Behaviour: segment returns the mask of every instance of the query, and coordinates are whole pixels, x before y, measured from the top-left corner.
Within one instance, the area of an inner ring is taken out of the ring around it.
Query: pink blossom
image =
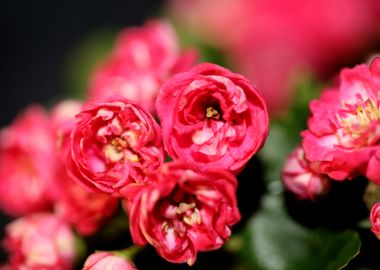
[[[50,191],[55,194],[54,203],[55,212],[74,227],[82,235],[90,235],[96,232],[100,226],[107,222],[116,210],[118,202],[118,199],[103,193],[89,190],[81,185],[67,174],[65,166],[66,159],[70,153],[70,134],[76,123],[75,115],[81,111],[82,105],[80,102],[73,100],[66,100],[59,103],[52,109],[51,116],[52,125],[56,134],[57,146],[57,159],[58,163],[56,171],[56,176],[54,180],[54,188]]]
[[[177,38],[175,33],[170,24],[164,21],[148,21],[144,26],[124,29],[117,37],[116,43],[110,56],[102,63],[97,67],[92,76],[90,82],[89,93],[90,97],[99,97],[119,95],[134,101],[145,109],[152,113],[155,111],[155,101],[159,88],[166,78],[172,74],[189,68],[193,63],[196,57],[195,52],[189,52],[181,55],[179,51]]]
[[[38,106],[31,106],[26,109],[11,125],[2,129],[0,133],[0,206],[3,211],[12,216],[20,216],[51,208],[51,200],[49,190],[50,185],[55,173],[56,161],[54,157],[55,153],[54,137],[49,120],[43,109]]]
[[[23,269],[69,270],[72,269],[75,257],[75,242],[74,235],[67,223],[52,214],[40,213],[18,219],[6,226],[6,235],[3,243],[6,250],[9,252],[12,269],[22,270]]]
[[[168,261],[178,263],[187,262],[190,266],[195,262],[198,251],[205,251],[217,249],[228,239],[231,233],[231,226],[240,221],[240,214],[237,207],[236,194],[237,179],[226,171],[217,169],[201,172],[190,164],[181,162],[165,163],[158,171],[151,174],[149,184],[141,184],[129,185],[120,192],[126,199],[126,205],[130,218],[130,227],[132,238],[136,244],[141,245],[148,243],[154,246],[160,255]]]
[[[54,206],[56,214],[62,217],[66,221],[73,225],[74,228],[82,235],[93,235],[101,226],[107,222],[117,209],[118,203],[118,199],[105,193],[92,191],[85,188],[67,174],[65,169],[63,167],[56,172],[58,173],[56,186],[57,190],[57,195]]]
[[[136,270],[136,269],[133,264],[125,259],[110,252],[98,252],[91,254],[87,259],[82,270],[102,270],[106,269],[111,270]]]
[[[372,224],[371,230],[376,236],[376,237],[380,239],[380,202],[379,202],[375,204],[374,204],[371,209],[370,216],[371,226]]]
[[[320,163],[320,172],[327,175],[336,180],[350,179],[360,175],[365,175],[375,183],[380,184],[379,166],[378,166],[380,130],[380,58],[375,58],[369,67],[365,65],[359,65],[351,69],[345,69],[341,72],[339,86],[324,91],[319,99],[310,103],[311,116],[308,122],[308,129],[302,133],[303,140],[302,144],[308,161]]]
[[[237,174],[245,165],[248,161],[263,145],[267,137],[269,126],[266,105],[260,93],[246,78],[214,64],[204,63],[195,67],[188,72],[180,73],[168,80],[161,88],[156,102],[157,112],[161,122],[163,137],[165,148],[170,156],[175,159],[181,159],[193,162],[203,169],[210,168],[222,168]]]
[[[121,188],[130,183],[145,181],[145,174],[157,168],[163,161],[163,149],[161,139],[161,131],[153,116],[146,112],[138,105],[128,100],[120,98],[113,98],[104,100],[94,100],[84,104],[82,110],[77,116],[77,122],[71,134],[71,152],[68,159],[68,170],[70,175],[94,191],[100,191],[108,193],[116,193]]]
[[[311,0],[307,1],[295,0],[196,0],[189,1],[172,0],[170,4],[170,9],[176,20],[184,27],[216,46],[222,47],[228,59],[237,69],[241,73],[249,78],[262,91],[271,113],[278,113],[288,108],[294,96],[294,89],[299,80],[310,73],[325,77],[330,75],[340,66],[351,61],[373,46],[373,41],[379,36],[379,29],[373,26],[379,23],[380,6],[376,0]]]
[[[63,100],[54,106],[51,112],[51,117],[50,115],[52,125],[55,133],[56,145],[58,151],[61,157],[65,158],[68,155],[67,151],[69,150],[70,136],[71,131],[75,125],[76,121],[75,115],[81,111],[82,103],[77,100]]]
[[[286,161],[282,173],[283,181],[286,188],[300,199],[303,200],[305,199],[314,200],[323,195],[328,191],[330,187],[330,183],[327,177],[319,173],[318,168],[318,164],[314,164],[305,159],[303,147],[297,147],[289,156]]]

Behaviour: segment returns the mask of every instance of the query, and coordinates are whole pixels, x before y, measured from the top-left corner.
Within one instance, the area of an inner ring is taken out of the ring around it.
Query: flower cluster
[[[319,99],[310,102],[311,115],[308,121],[308,129],[302,132],[302,144],[289,157],[284,166],[283,175],[284,185],[301,199],[312,199],[328,190],[329,181],[336,181],[351,180],[359,176],[363,176],[376,185],[380,185],[380,58],[376,58],[368,65],[362,64],[350,69],[342,69],[338,86],[324,90]],[[374,204],[371,213],[372,231],[379,237],[379,204]]]
[[[345,69],[341,72],[340,81],[337,87],[325,90],[319,99],[311,102],[310,107],[312,114],[308,122],[308,129],[302,133],[302,145],[305,151],[306,158],[310,161],[319,163],[320,172],[336,180],[351,179],[362,174],[377,184],[380,184],[380,180],[378,171],[379,141],[380,116],[379,112],[380,100],[380,58],[375,58],[370,65],[359,65],[352,69]]]
[[[81,236],[93,235],[117,212],[119,201],[129,218],[132,238],[136,245],[151,244],[163,258],[171,262],[194,264],[198,252],[218,249],[231,236],[231,227],[241,219],[236,197],[237,181],[236,176],[263,145],[268,134],[268,116],[265,102],[256,88],[244,77],[215,64],[205,63],[193,66],[196,54],[192,51],[180,53],[175,35],[169,24],[161,21],[152,21],[139,28],[127,29],[120,34],[109,58],[94,71],[89,87],[89,99],[83,102],[68,100],[59,103],[48,114],[39,106],[30,107],[12,124],[1,131],[0,158],[0,188],[3,192],[0,198],[0,207],[6,212],[19,218],[7,226],[4,244],[10,255],[10,265],[15,269],[72,269],[75,256],[75,235],[72,228]],[[88,258],[82,269],[135,269],[132,263],[115,252],[97,252]]]

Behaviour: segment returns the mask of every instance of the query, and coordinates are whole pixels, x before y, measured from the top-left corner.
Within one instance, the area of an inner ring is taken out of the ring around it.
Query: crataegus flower
[[[314,200],[326,193],[330,187],[330,183],[327,176],[322,175],[318,172],[318,168],[317,164],[314,164],[305,159],[303,147],[297,147],[289,156],[286,161],[282,172],[282,176],[283,182],[286,188],[292,193],[296,195],[299,199],[303,200],[305,199]]]
[[[150,175],[150,183],[130,185],[120,192],[126,197],[126,205],[130,218],[130,228],[133,240],[137,245],[142,245],[148,242],[155,247],[159,254],[168,261],[178,263],[187,262],[190,266],[195,262],[198,251],[205,251],[217,249],[228,239],[231,233],[231,226],[239,221],[240,217],[236,199],[236,194],[237,179],[227,171],[217,169],[201,172],[195,167],[179,161],[165,164],[157,171]]]
[[[220,168],[236,173],[244,167],[248,161],[261,147],[264,143],[268,133],[268,116],[265,103],[261,95],[253,85],[244,77],[214,64],[204,63],[195,67],[188,72],[180,73],[168,80],[161,88],[156,102],[157,112],[161,122],[163,138],[165,147],[170,156],[175,159],[181,159],[193,162],[201,168]]]
[[[54,106],[51,112],[51,116],[50,116],[55,135],[57,149],[61,157],[65,159],[68,153],[70,147],[69,142],[70,144],[70,134],[72,130],[75,125],[76,121],[75,115],[81,111],[82,103],[76,100],[65,100],[60,102]]]
[[[116,99],[94,100],[84,104],[82,110],[77,116],[77,122],[71,133],[71,152],[69,156],[68,168],[71,175],[93,190],[109,193],[114,193],[129,183],[145,181],[145,174],[159,167],[163,161],[163,151],[160,128],[152,116],[136,104],[126,99],[120,98]]]
[[[82,270],[102,270],[106,269],[111,270],[134,270],[136,269],[133,264],[125,259],[110,252],[97,252],[90,255],[85,262],[85,263]]]
[[[57,189],[57,196],[55,200],[55,212],[65,220],[74,226],[77,231],[82,235],[92,235],[114,214],[117,209],[118,203],[118,199],[105,193],[89,190],[78,183],[67,174],[66,170],[62,167],[58,172],[56,187]]]
[[[89,190],[81,185],[67,174],[65,167],[67,156],[70,152],[70,134],[76,123],[75,115],[81,111],[82,104],[74,100],[66,100],[59,103],[53,108],[51,113],[52,125],[56,134],[57,148],[57,158],[60,162],[57,165],[56,176],[53,183],[54,201],[55,212],[65,220],[74,226],[81,235],[90,235],[96,232],[100,226],[106,222],[115,211],[117,207],[118,199],[105,193]]]
[[[380,202],[379,202],[375,204],[374,204],[371,209],[370,216],[371,226],[372,224],[371,230],[376,236],[376,237],[380,239]]]
[[[9,252],[12,269],[22,270],[27,269],[65,270],[72,269],[76,253],[75,246],[75,238],[68,224],[62,219],[52,214],[42,213],[28,216],[18,219],[6,226],[6,235],[3,243],[6,250]]]
[[[118,37],[115,45],[111,54],[94,72],[90,80],[89,93],[90,97],[99,97],[119,95],[134,101],[145,109],[152,113],[155,111],[155,102],[158,91],[161,85],[168,76],[180,71],[185,70],[191,66],[196,58],[195,53],[189,52],[180,56],[177,38],[174,31],[168,22],[158,21],[150,21],[141,27],[128,28],[121,32]]]
[[[375,58],[369,67],[365,65],[359,65],[351,69],[345,69],[341,72],[339,85],[335,88],[326,90],[319,99],[311,102],[310,107],[312,115],[308,122],[308,129],[302,133],[303,139],[302,143],[307,159],[313,162],[320,162],[320,172],[327,175],[336,180],[342,180],[360,175],[365,175],[375,183],[380,184],[380,178],[378,158],[380,131],[380,58]]]
[[[49,119],[42,108],[38,106],[33,106],[28,108],[9,126],[1,130],[0,135],[0,206],[3,211],[10,215],[19,216],[51,208],[51,201],[49,189],[50,184],[55,175],[56,159],[54,158],[55,152],[54,135],[50,125]]]

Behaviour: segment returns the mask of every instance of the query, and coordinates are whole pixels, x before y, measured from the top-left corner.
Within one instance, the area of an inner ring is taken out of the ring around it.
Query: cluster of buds
[[[82,102],[66,100],[58,104],[48,114],[39,106],[30,107],[12,124],[1,131],[0,156],[0,189],[3,195],[0,199],[0,206],[6,213],[19,218],[7,226],[4,244],[10,255],[9,265],[14,269],[72,269],[75,258],[75,233],[84,236],[94,235],[115,213],[120,202],[130,222],[129,230],[136,245],[152,244],[160,256],[171,262],[194,264],[198,252],[219,249],[231,235],[231,227],[241,219],[236,197],[237,181],[236,176],[263,145],[268,134],[269,121],[265,102],[256,88],[244,77],[214,64],[206,63],[194,65],[196,54],[192,51],[180,54],[174,32],[168,23],[154,20],[143,26],[124,30],[119,36],[110,57],[96,68],[90,80],[88,100]],[[84,264],[83,269],[135,269],[134,263],[112,251],[93,253]]]

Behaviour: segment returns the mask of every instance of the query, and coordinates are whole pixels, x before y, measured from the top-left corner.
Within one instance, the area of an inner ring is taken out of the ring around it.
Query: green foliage
[[[268,196],[263,198],[262,205],[262,209],[251,218],[240,236],[243,241],[240,253],[241,259],[253,269],[262,270],[302,270],[306,269],[311,270],[330,270],[341,269],[348,264],[348,262],[358,254],[361,246],[360,239],[357,233],[351,230],[339,231],[334,231],[323,228],[307,228],[293,220],[287,213],[282,200],[282,196]]]

